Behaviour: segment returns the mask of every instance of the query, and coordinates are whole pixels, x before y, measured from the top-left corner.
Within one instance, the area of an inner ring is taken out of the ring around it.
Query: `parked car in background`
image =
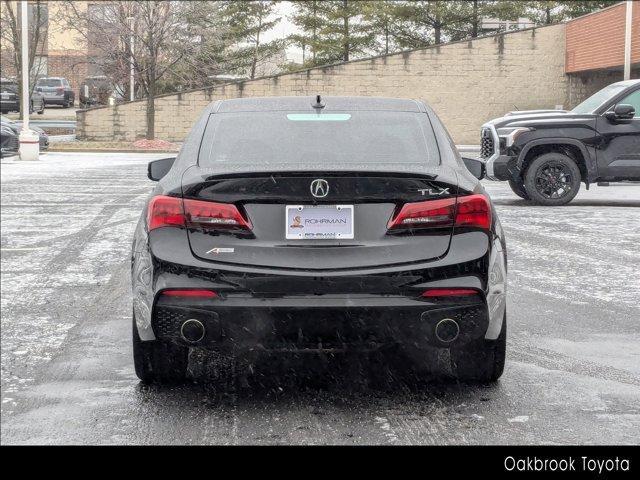
[[[18,85],[16,81],[11,79],[2,78],[0,81],[0,110],[3,115],[11,111],[20,112],[20,96],[18,90]],[[45,103],[43,95],[37,92],[32,92],[30,99],[30,113],[36,112],[40,114],[44,113]]]
[[[17,153],[19,148],[19,133],[21,128],[21,124],[13,121],[4,116],[0,116],[0,156],[12,155]],[[49,145],[49,136],[39,127],[30,125],[30,129],[38,133],[39,137],[40,150],[43,151],[48,149]]]
[[[75,102],[75,94],[66,78],[60,77],[44,77],[39,79],[36,84],[36,90],[42,94],[47,105],[51,104],[60,105],[64,108],[73,107]]]
[[[92,76],[85,78],[80,88],[79,99],[79,104],[80,108],[84,108],[101,105],[107,105],[110,97],[113,96],[114,88],[112,84],[106,76]]]
[[[579,191],[581,181],[588,187],[591,183],[630,180],[640,180],[640,80],[629,80],[611,84],[596,93],[570,111],[539,110],[511,112],[482,126],[481,133],[481,157],[486,160],[487,178],[508,181],[513,191],[520,197],[542,205],[562,205],[571,201]]]

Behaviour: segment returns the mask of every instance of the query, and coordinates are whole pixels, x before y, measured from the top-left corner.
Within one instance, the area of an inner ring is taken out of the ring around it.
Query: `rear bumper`
[[[419,349],[429,346],[448,347],[454,344],[459,345],[484,336],[488,326],[487,306],[481,296],[473,297],[462,304],[440,304],[402,297],[334,297],[330,298],[310,297],[270,299],[240,296],[233,298],[184,302],[162,296],[155,308],[152,325],[156,338],[184,345],[201,347],[227,353],[250,352],[311,352],[340,353],[350,351],[370,351],[398,345]],[[182,326],[188,319],[195,319],[204,326],[203,339],[188,341],[182,334]],[[444,336],[438,324],[446,318],[457,322],[459,329],[457,335]]]

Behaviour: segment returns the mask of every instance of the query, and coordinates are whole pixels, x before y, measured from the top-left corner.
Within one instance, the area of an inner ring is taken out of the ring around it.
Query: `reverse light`
[[[473,289],[457,288],[436,288],[432,289],[429,289],[423,292],[421,296],[425,298],[455,297],[464,296],[471,296],[478,295],[478,291]]]
[[[174,297],[193,298],[217,298],[218,296],[215,291],[200,289],[172,289],[168,290],[164,290],[161,295]]]
[[[224,228],[229,228],[250,230],[252,226],[249,220],[244,218],[236,206],[232,204],[228,204],[196,200],[165,196],[156,196],[150,201],[147,216],[148,231],[165,226],[190,227],[198,227],[211,229]]]
[[[388,223],[388,230],[399,230],[404,229],[454,226],[459,227],[474,227],[489,230],[491,225],[491,209],[488,199],[482,194],[472,195],[404,204],[398,213]]]

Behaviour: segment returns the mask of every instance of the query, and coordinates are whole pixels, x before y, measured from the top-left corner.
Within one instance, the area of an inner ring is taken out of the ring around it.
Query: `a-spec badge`
[[[418,189],[417,191],[421,193],[423,196],[428,195],[434,196],[437,195],[445,195],[450,193],[448,188],[442,188],[436,187],[438,188],[432,188]]]
[[[215,247],[206,252],[208,254],[212,254],[216,255],[222,253],[234,253],[234,248],[229,248]]]

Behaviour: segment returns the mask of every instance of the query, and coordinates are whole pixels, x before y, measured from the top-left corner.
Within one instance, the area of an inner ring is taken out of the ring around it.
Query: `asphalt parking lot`
[[[640,436],[640,286],[637,275],[640,260],[640,185],[584,188],[570,205],[559,208],[531,207],[514,195],[505,183],[486,183],[506,231],[509,256],[508,316],[509,326],[507,366],[503,378],[493,387],[439,380],[412,387],[398,379],[372,384],[361,373],[334,371],[325,385],[296,378],[295,370],[280,371],[270,382],[258,381],[249,389],[217,393],[203,382],[176,387],[148,387],[138,384],[131,359],[129,253],[133,229],[152,183],[146,179],[146,162],[164,154],[46,154],[35,164],[3,159],[1,167],[1,391],[2,405],[1,436],[3,444],[153,443],[236,444],[459,444],[536,443],[635,444]]]

